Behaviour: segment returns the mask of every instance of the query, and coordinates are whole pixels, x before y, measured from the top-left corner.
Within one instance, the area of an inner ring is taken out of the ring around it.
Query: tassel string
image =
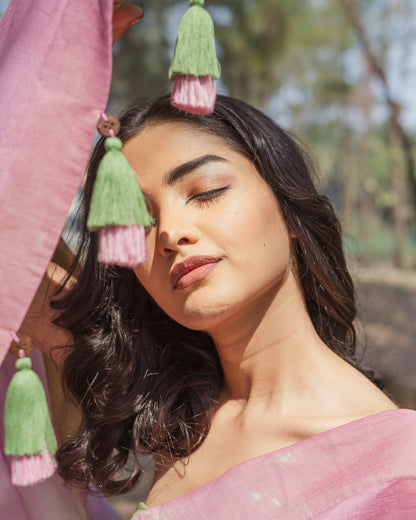
[[[17,331],[10,331],[10,335],[15,343],[19,344],[20,343],[20,339],[16,332]]]
[[[100,115],[104,122],[108,123],[110,121],[106,113],[105,112],[101,112]],[[140,177],[139,177],[136,172],[136,176],[141,189],[143,189],[145,188],[145,184]],[[107,130],[110,136],[111,137],[115,137],[116,135],[113,128],[111,127]]]

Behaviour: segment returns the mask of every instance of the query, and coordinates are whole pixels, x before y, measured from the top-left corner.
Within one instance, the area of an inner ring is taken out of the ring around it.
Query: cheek
[[[147,250],[151,256],[144,264],[141,264],[134,268],[134,273],[145,290],[162,309],[174,319],[177,319],[172,314],[172,292],[169,280],[169,267],[163,263],[154,260],[151,249]]]
[[[143,264],[141,264],[134,268],[134,272],[139,281],[148,293],[154,298],[157,296],[158,289],[157,284],[158,276],[152,276],[152,257]]]
[[[264,189],[258,189],[244,199],[240,199],[228,207],[227,213],[222,218],[217,221],[218,230],[224,238],[224,240],[229,240],[236,246],[244,251],[267,248],[271,247],[276,248],[279,244],[283,247],[288,243],[289,239],[286,227],[273,194]]]
[[[144,281],[149,278],[151,270],[151,259],[149,258],[145,263],[141,264],[140,264],[133,269],[136,276],[143,285],[144,285]]]
[[[230,255],[229,259],[232,270],[228,272],[226,278],[236,290],[250,292],[246,295],[249,299],[252,290],[257,291],[269,287],[277,282],[281,283],[291,266],[291,250],[289,234],[274,197],[263,192],[257,199],[255,205],[249,205],[239,208],[239,217],[233,230],[224,229],[231,241],[231,247],[225,249]],[[245,280],[242,284],[240,280]]]

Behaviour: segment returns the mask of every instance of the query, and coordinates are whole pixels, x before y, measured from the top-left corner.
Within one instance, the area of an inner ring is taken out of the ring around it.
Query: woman
[[[86,484],[91,480],[105,493],[115,493],[133,486],[142,473],[138,461],[125,480],[119,476],[129,457],[151,452],[156,462],[155,480],[142,516],[153,518],[350,518],[368,518],[369,507],[380,518],[410,518],[409,512],[416,513],[416,456],[407,447],[416,430],[415,412],[400,410],[354,366],[355,336],[353,321],[355,314],[353,285],[345,264],[338,221],[327,199],[315,190],[308,165],[294,140],[266,116],[240,101],[219,95],[213,116],[190,115],[172,108],[166,95],[143,109],[134,105],[121,119],[123,151],[138,175],[157,223],[147,230],[148,261],[134,269],[107,268],[97,263],[97,236],[84,232],[79,254],[84,267],[69,294],[54,304],[62,313],[56,322],[74,334],[74,345],[63,366],[66,384],[81,406],[84,418],[77,434],[58,451],[59,472],[67,481]],[[85,194],[84,215],[88,207],[97,166],[104,152],[101,140],[92,157]],[[395,447],[386,455],[384,447]]]

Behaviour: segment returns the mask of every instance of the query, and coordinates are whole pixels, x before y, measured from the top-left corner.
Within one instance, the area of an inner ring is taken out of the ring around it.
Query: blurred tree
[[[126,35],[117,43],[114,49],[113,79],[110,100],[110,105],[124,106],[133,100],[153,97],[169,90],[171,86],[168,77],[168,71],[173,53],[174,38],[168,38],[172,31],[169,23],[178,6],[185,10],[187,3],[182,0],[143,0],[139,2],[144,12],[144,18],[134,26],[130,28]],[[124,3],[138,3],[134,1]]]
[[[264,108],[269,100],[281,86],[282,78],[279,72],[279,60],[284,52],[288,36],[289,24],[295,18],[305,2],[300,0],[296,0],[289,2],[282,0],[211,0],[213,6],[210,10],[216,23],[216,35],[219,46],[219,54],[222,67],[222,80],[230,95],[243,99],[250,103]]]
[[[395,247],[394,260],[396,267],[403,267],[403,245],[407,227],[406,216],[406,192],[402,176],[401,160],[397,155],[397,150],[401,145],[406,162],[409,186],[413,194],[413,202],[416,210],[416,176],[411,141],[400,121],[401,106],[392,96],[384,64],[383,53],[376,54],[371,45],[371,39],[365,26],[358,6],[355,0],[340,0],[347,16],[355,30],[370,71],[381,83],[384,93],[385,101],[389,108],[389,140],[390,152],[389,160],[392,182],[395,194],[394,215]],[[392,4],[382,13],[385,18],[392,14]],[[379,48],[383,50],[389,42],[382,39]],[[395,4],[393,14],[399,13],[399,5]]]
[[[390,93],[390,129],[383,122],[383,114],[380,110],[380,89],[375,88],[375,79],[374,64],[360,50],[363,46],[357,35],[357,28],[346,15],[344,3],[356,6],[364,33],[377,53],[377,63],[385,77],[390,70],[388,61],[406,15],[405,7],[412,0],[342,0],[335,2],[324,0],[206,0],[206,6],[215,21],[218,54],[222,65],[222,76],[218,83],[218,90],[243,99],[263,109],[270,115],[295,131],[311,147],[321,166],[320,184],[334,202],[348,232],[354,232],[363,245],[374,239],[373,226],[386,227],[396,223],[396,243],[400,249],[406,230],[399,222],[406,218],[406,191],[398,182],[400,175],[389,176],[389,172],[403,169],[403,159],[397,156],[397,147],[405,151],[407,171],[411,173],[413,161],[410,136],[400,129],[400,113],[394,111],[394,99]],[[124,105],[134,98],[152,97],[171,88],[167,75],[173,52],[179,19],[189,6],[186,0],[137,0],[144,9],[144,19],[134,26],[115,48],[114,75],[111,104]],[[377,22],[369,26],[368,17],[375,13]],[[389,142],[393,142],[396,153],[389,154]],[[410,43],[412,35],[411,30],[406,37]],[[396,250],[396,263],[400,263],[399,255]]]

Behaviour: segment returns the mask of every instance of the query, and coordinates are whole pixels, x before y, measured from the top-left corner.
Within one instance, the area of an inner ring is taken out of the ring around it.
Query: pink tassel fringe
[[[16,456],[12,457],[11,466],[11,475],[12,483],[17,486],[26,486],[33,485],[49,478],[52,476],[55,470],[55,464],[53,459],[48,450],[46,448],[42,453],[28,456]]]
[[[145,231],[143,225],[133,225],[131,226],[111,226],[100,229],[99,234],[99,244],[98,261],[107,265],[115,265],[133,268],[147,259],[145,240]]]
[[[171,104],[179,109],[192,113],[208,115],[212,113],[214,109],[216,98],[216,92],[214,79],[210,76],[204,76],[198,77],[187,75],[183,75],[175,78],[171,98]]]

